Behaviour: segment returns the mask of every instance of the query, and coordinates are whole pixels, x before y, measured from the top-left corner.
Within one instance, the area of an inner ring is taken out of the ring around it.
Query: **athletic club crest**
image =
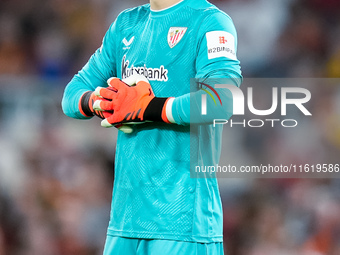
[[[183,37],[187,29],[186,27],[172,27],[169,29],[168,36],[168,43],[170,47],[171,48],[175,47],[178,43]]]

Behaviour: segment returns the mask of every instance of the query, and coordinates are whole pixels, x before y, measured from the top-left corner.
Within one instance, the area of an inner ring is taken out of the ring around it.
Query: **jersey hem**
[[[211,237],[198,235],[175,235],[163,233],[145,232],[123,231],[108,229],[107,234],[113,236],[130,238],[147,239],[172,240],[175,241],[198,242],[196,243],[208,243],[223,242],[223,236],[215,236]]]

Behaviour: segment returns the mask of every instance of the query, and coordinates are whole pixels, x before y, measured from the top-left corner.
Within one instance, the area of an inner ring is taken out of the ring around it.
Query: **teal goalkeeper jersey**
[[[237,37],[233,23],[229,16],[205,0],[185,0],[169,8],[159,11],[150,10],[149,4],[123,11],[109,29],[104,37],[102,46],[94,53],[88,62],[66,87],[62,104],[65,114],[73,118],[84,119],[78,108],[79,101],[83,93],[90,90],[94,91],[97,86],[107,86],[106,82],[109,77],[125,78],[136,73],[147,76],[156,97],[175,97],[172,107],[172,115],[176,124],[156,123],[147,123],[134,125],[134,132],[130,134],[118,133],[115,160],[115,171],[111,213],[108,231],[108,235],[137,238],[164,239],[207,243],[212,242],[222,242],[222,206],[217,181],[213,178],[190,178],[190,162],[194,154],[194,160],[206,165],[214,165],[218,163],[220,154],[222,130],[203,123],[211,120],[189,117],[194,111],[200,112],[200,107],[194,108],[191,100],[200,100],[200,93],[190,93],[190,78],[241,78],[240,66],[236,56]],[[198,123],[197,127],[190,134],[190,126],[192,122]],[[222,102],[229,98],[220,93]]]

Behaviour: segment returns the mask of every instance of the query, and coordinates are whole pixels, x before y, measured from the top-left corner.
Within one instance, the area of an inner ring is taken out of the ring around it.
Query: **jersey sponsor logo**
[[[225,57],[233,60],[237,60],[236,56],[235,39],[233,35],[225,31],[212,31],[206,33],[207,44],[208,58],[208,59],[212,59],[220,57]]]
[[[130,68],[129,65],[129,60],[126,60],[126,56],[125,54],[122,60],[122,79],[124,79],[134,74],[138,74],[143,75],[150,81],[164,81],[164,82],[168,81],[168,70],[162,65],[158,68],[148,68],[144,63],[144,66],[140,67],[135,67],[133,64]]]
[[[126,38],[125,37],[122,41],[125,46],[123,49],[125,50],[126,49],[130,49],[130,47],[129,47],[133,42],[135,37],[133,36],[128,42]]]
[[[167,38],[168,39],[168,43],[170,47],[171,48],[175,47],[183,37],[187,30],[187,28],[185,27],[170,27]]]
[[[220,36],[219,39],[220,44],[226,44],[228,42],[227,39],[226,40],[224,36]]]

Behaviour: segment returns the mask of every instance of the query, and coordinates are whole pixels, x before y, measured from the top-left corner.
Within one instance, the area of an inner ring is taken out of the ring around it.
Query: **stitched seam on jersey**
[[[181,234],[173,234],[158,232],[145,232],[147,231],[140,232],[136,231],[120,230],[116,230],[108,228],[108,231],[107,235],[113,235],[112,232],[123,233],[135,234],[144,235],[157,235],[161,236],[178,237],[185,237],[189,239],[195,238],[199,239],[200,238],[214,239],[223,238],[223,235],[215,235],[211,236],[205,235],[199,235]],[[110,230],[111,232],[110,234],[109,232]]]
[[[196,208],[198,207],[197,204],[197,195],[198,197],[197,192],[198,194],[197,190],[198,178],[196,178],[195,185],[195,194],[194,205],[194,209],[192,213],[192,220],[191,224],[192,228],[192,233],[191,231],[192,236],[194,236],[193,234],[194,228],[195,224],[194,226],[195,216]],[[198,140],[198,145],[197,154],[199,150],[199,138]],[[196,160],[198,157],[198,155],[196,155]],[[190,144],[192,143],[190,142],[189,142]],[[191,171],[191,169],[188,170]],[[190,148],[191,150],[191,145]],[[190,153],[191,155],[191,152]]]
[[[229,79],[236,80],[235,82],[237,85],[237,87],[241,87],[240,86],[243,80],[243,77],[238,73],[233,70],[229,69],[227,69],[228,71],[226,73],[225,77],[222,79]],[[213,70],[203,77],[205,81],[206,80],[211,78],[215,78],[210,76],[212,76],[216,73],[220,72],[216,70]],[[230,73],[235,74],[235,76],[230,75]]]

